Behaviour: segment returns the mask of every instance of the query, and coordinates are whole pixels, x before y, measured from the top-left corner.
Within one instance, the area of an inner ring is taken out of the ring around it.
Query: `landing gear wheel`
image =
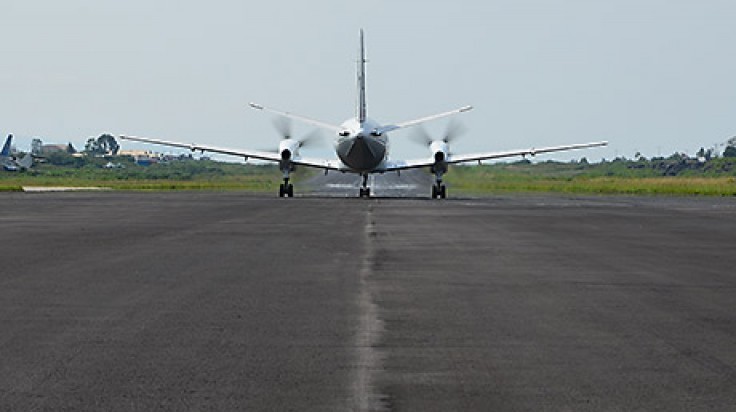
[[[293,186],[292,184],[288,184],[288,185],[286,188],[286,195],[293,198],[294,196]]]
[[[284,197],[286,193],[285,186],[284,184],[280,184],[279,191],[279,197]]]
[[[444,185],[438,185],[436,184],[432,186],[432,198],[435,199],[439,198],[444,199],[446,198],[446,186]]]
[[[370,197],[370,188],[360,188],[360,197]]]

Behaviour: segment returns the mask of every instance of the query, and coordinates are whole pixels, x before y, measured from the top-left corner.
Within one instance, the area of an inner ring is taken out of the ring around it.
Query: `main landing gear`
[[[279,197],[293,197],[294,195],[293,189],[293,185],[289,183],[288,182],[288,178],[284,178],[284,183],[280,184],[279,191]]]
[[[290,178],[291,166],[282,168],[283,176],[283,182],[279,188],[279,197],[294,197],[293,185],[289,182]]]
[[[446,198],[446,187],[444,184],[438,183],[439,184],[434,184],[432,187],[432,198],[435,199],[439,198],[444,199]]]
[[[367,185],[368,178],[368,174],[363,174],[362,186],[360,189],[360,195],[359,195],[361,198],[366,197],[366,198],[370,197],[370,189]]]
[[[446,199],[446,187],[443,183],[442,178],[442,173],[435,172],[436,179],[436,183],[432,187],[432,198],[435,199],[441,198],[442,199]]]

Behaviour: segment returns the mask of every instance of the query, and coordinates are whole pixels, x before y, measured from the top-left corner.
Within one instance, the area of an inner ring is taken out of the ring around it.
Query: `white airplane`
[[[251,102],[250,107],[257,110],[267,111],[286,118],[296,120],[334,132],[336,136],[334,143],[336,159],[319,159],[303,157],[298,153],[306,139],[293,139],[286,130],[276,152],[233,149],[139,137],[120,136],[121,139],[185,148],[194,151],[211,152],[277,162],[283,174],[283,181],[279,189],[279,197],[294,197],[293,185],[289,182],[291,173],[296,166],[306,166],[325,170],[325,174],[331,170],[358,174],[362,176],[362,185],[360,189],[360,197],[369,197],[368,176],[374,173],[397,172],[408,169],[428,167],[435,176],[435,183],[432,189],[432,198],[446,198],[447,191],[442,179],[450,164],[529,155],[603,146],[607,145],[606,141],[541,148],[456,155],[449,152],[449,138],[435,139],[428,139],[428,145],[431,153],[429,157],[413,160],[394,160],[388,157],[388,133],[393,131],[418,125],[425,122],[469,111],[473,106],[466,106],[446,112],[405,122],[383,125],[367,117],[365,77],[365,65],[366,61],[363,30],[361,30],[359,56],[357,67],[357,79],[358,93],[356,117],[349,119],[340,125],[334,125],[295,114],[270,108]]]

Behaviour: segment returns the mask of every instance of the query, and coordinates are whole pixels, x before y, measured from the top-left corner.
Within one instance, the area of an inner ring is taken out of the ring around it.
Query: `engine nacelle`
[[[432,167],[432,171],[435,173],[443,173],[447,171],[447,165],[446,163],[449,151],[449,144],[443,140],[435,140],[430,143],[429,147],[434,159],[434,164]]]
[[[438,163],[445,162],[447,158],[447,154],[449,153],[449,147],[448,143],[442,140],[436,140],[431,142],[429,146],[430,150],[434,157],[435,162]]]
[[[283,139],[279,144],[279,152],[281,156],[282,160],[287,161],[293,159],[291,158],[298,154],[299,149],[300,145],[300,142],[294,139]]]
[[[435,163],[443,163],[445,160],[445,153],[441,151],[438,151],[434,153],[434,159]]]
[[[291,139],[283,139],[279,144],[279,152],[281,157],[280,168],[282,170],[290,170],[293,168],[291,162],[294,157],[298,155],[300,144],[299,140]]]

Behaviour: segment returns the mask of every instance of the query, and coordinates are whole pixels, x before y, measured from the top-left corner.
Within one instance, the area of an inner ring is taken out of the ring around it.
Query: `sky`
[[[29,150],[32,137],[39,137],[46,143],[72,143],[78,148],[101,133],[125,134],[234,148],[266,150],[276,148],[279,139],[271,115],[247,108],[251,101],[337,124],[355,115],[355,70],[359,29],[366,29],[368,116],[385,124],[403,121],[471,104],[475,110],[458,116],[468,131],[451,145],[455,153],[503,150],[608,140],[610,147],[540,156],[539,160],[591,159],[667,155],[677,152],[695,153],[700,147],[712,147],[736,136],[736,3],[732,0],[468,0],[448,1],[426,0],[369,1],[321,0],[299,1],[187,0],[1,0],[0,15],[0,134],[14,133],[18,149]],[[427,149],[412,141],[408,130],[391,133],[391,158],[426,158]],[[426,126],[429,133],[440,137],[448,121],[440,120]],[[121,142],[125,149],[150,148],[167,153],[167,148]],[[302,154],[333,156],[329,144]],[[294,124],[296,135],[308,135],[313,128]]]

